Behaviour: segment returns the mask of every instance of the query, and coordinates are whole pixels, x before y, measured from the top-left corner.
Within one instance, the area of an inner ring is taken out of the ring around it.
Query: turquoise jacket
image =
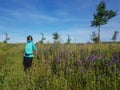
[[[27,57],[34,57],[34,52],[32,51],[37,51],[37,49],[34,43],[32,42],[34,41],[28,41],[26,44],[25,48],[25,52],[24,56]]]

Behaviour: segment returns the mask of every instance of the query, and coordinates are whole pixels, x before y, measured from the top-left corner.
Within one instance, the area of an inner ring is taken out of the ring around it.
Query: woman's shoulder
[[[31,42],[32,44],[36,44],[32,41]]]

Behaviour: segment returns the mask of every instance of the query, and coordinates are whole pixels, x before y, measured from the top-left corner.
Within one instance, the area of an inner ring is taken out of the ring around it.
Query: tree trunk
[[[98,43],[100,43],[100,24],[98,27]]]

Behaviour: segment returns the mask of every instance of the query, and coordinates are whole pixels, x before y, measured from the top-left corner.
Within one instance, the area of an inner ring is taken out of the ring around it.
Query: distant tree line
[[[61,43],[60,40],[60,36],[58,32],[56,32],[52,34],[53,36],[53,37],[54,42],[52,43],[56,44],[60,44]],[[90,36],[90,39],[95,43],[99,43],[98,37],[96,32],[94,30]],[[117,42],[116,41],[118,37],[119,32],[117,30],[115,31],[114,32],[111,39],[113,42]],[[46,42],[44,42],[46,39],[43,33],[41,33],[42,36],[40,41],[38,43],[43,44]],[[5,33],[5,40],[2,42],[7,44],[8,43],[8,39],[9,40],[11,39],[9,38],[7,33]],[[69,34],[66,40],[66,43],[64,44],[70,44],[72,39],[71,38]]]

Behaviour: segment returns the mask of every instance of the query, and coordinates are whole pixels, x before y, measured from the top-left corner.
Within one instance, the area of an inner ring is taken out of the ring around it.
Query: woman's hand
[[[38,53],[38,51],[33,52],[37,55]]]

